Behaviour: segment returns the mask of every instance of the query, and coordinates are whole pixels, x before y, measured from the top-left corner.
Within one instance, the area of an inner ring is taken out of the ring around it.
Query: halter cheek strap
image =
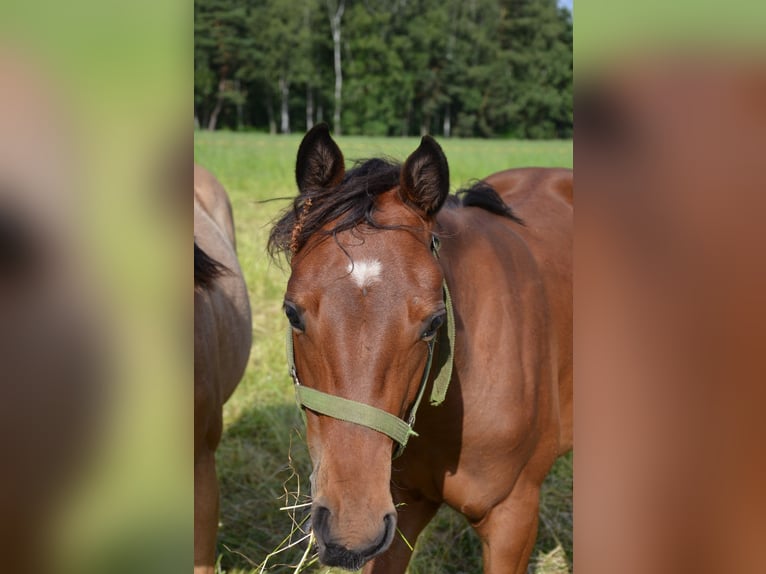
[[[304,386],[300,383],[295,364],[292,328],[288,326],[286,342],[288,368],[293,380],[298,406],[321,414],[369,428],[386,435],[398,444],[394,459],[403,452],[410,436],[418,436],[413,429],[418,408],[424,394],[430,374],[433,361],[435,338],[428,342],[428,353],[426,365],[422,376],[417,395],[406,421],[386,411],[367,404],[347,399]],[[429,404],[436,406],[444,401],[452,374],[455,333],[454,311],[446,280],[442,283],[447,318],[446,325],[441,328],[439,334],[439,363],[441,367],[434,380]],[[434,235],[431,247],[434,257],[438,258],[439,241]]]

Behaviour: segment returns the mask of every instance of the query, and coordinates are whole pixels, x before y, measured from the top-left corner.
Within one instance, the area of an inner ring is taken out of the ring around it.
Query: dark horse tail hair
[[[228,272],[228,268],[208,255],[199,247],[195,240],[194,245],[194,280],[195,288],[209,289],[214,280]]]
[[[492,186],[486,182],[482,181],[477,181],[468,187],[458,190],[455,195],[457,200],[457,204],[464,207],[478,207],[500,216],[508,218],[523,226],[524,224],[523,220],[514,213],[511,207],[507,205]]]

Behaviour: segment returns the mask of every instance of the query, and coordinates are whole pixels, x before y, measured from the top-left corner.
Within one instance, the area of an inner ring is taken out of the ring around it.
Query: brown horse
[[[572,296],[571,291],[572,171],[529,168],[496,173],[456,196],[449,196],[448,164],[440,146],[427,135],[403,166],[374,158],[346,172],[342,153],[323,124],[308,132],[298,151],[296,177],[300,193],[291,209],[272,229],[270,251],[291,253],[291,273],[283,305],[292,328],[295,379],[300,398],[305,389],[358,411],[359,402],[404,420],[450,362],[454,365],[445,401],[437,406],[424,401],[417,412],[416,434],[398,458],[391,435],[337,414],[321,414],[322,406],[304,401],[309,449],[312,460],[312,524],[322,563],[354,569],[366,564],[364,572],[404,572],[411,556],[410,545],[444,502],[467,517],[482,541],[485,573],[524,573],[537,535],[539,487],[557,457],[572,447]],[[450,319],[455,330],[452,342],[445,338]],[[433,352],[434,368],[426,374]]]
[[[215,466],[215,452],[222,433],[222,406],[232,393],[243,375],[251,349],[251,318],[246,285],[236,257],[233,221],[230,202],[223,187],[209,172],[195,165],[194,174],[194,261],[195,268],[194,311],[194,567],[195,574],[212,574],[214,570],[219,498]]]

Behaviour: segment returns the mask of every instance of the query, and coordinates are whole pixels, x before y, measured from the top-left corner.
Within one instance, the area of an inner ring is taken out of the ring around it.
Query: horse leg
[[[414,547],[417,538],[422,530],[431,520],[440,506],[440,504],[409,493],[399,491],[393,499],[397,507],[397,530],[390,547],[382,554],[373,559],[363,569],[363,574],[395,574],[404,573],[410,560],[412,552],[408,544]]]
[[[205,449],[195,461],[194,470],[194,574],[214,574],[215,565],[216,538],[219,507],[219,495],[215,464],[215,451],[211,449]]]
[[[526,574],[528,562],[536,540],[538,525],[539,497],[540,486],[533,483],[523,484],[521,476],[508,497],[495,506],[483,520],[474,527],[482,541],[483,551],[484,574]]]

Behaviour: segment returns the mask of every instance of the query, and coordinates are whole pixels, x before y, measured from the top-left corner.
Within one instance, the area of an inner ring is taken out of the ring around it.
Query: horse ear
[[[400,180],[402,198],[427,215],[433,215],[441,208],[449,192],[449,170],[447,160],[439,144],[431,137],[427,135],[422,138],[420,146],[408,157],[402,169]]]
[[[302,193],[311,188],[325,188],[334,186],[340,183],[345,173],[344,159],[341,151],[330,135],[328,124],[320,123],[311,129],[304,137],[299,147],[296,163],[296,181],[299,189]]]

